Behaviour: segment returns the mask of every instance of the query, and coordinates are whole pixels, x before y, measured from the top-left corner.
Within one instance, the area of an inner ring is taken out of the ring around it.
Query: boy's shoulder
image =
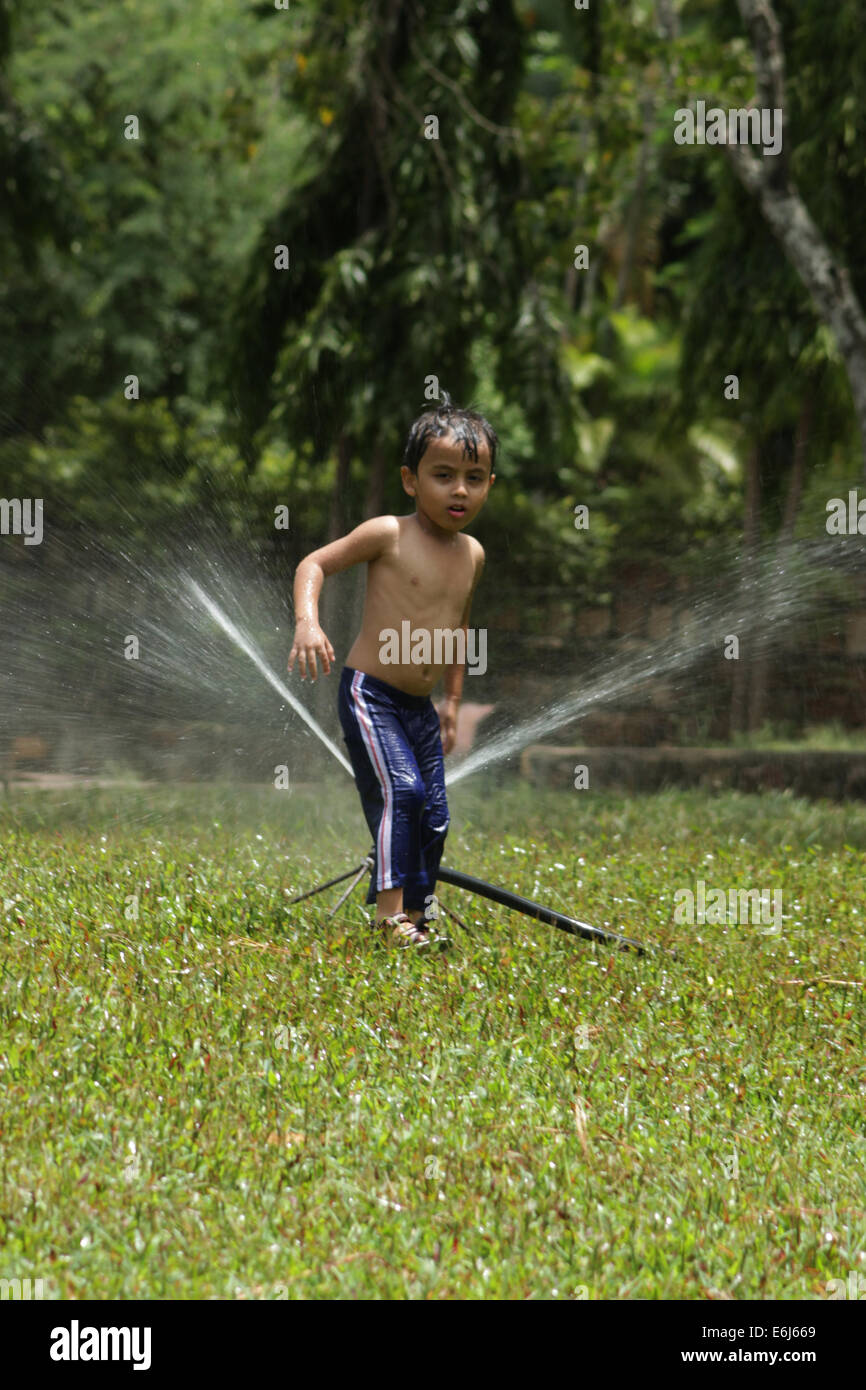
[[[399,530],[401,517],[391,514],[385,514],[369,518],[361,524],[367,526],[396,533]]]
[[[395,515],[380,515],[364,520],[356,529],[355,534],[378,542],[383,545],[396,542],[400,534],[400,518]]]
[[[485,560],[485,553],[483,548],[474,536],[465,535],[464,538],[469,542],[469,552],[476,565],[483,564]]]

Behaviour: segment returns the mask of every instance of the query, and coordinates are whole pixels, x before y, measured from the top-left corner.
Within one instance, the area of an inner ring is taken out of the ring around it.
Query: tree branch
[[[726,144],[726,154],[741,184],[757,200],[763,215],[809,293],[820,319],[831,328],[844,361],[860,429],[866,474],[866,318],[845,265],[835,256],[812,218],[796,186],[789,179],[787,161],[780,163],[783,156],[757,158],[745,146]],[[736,0],[752,39],[759,100],[771,108],[783,109],[785,66],[780,27],[771,0]]]
[[[454,93],[466,115],[474,122],[489,133],[519,140],[522,134],[519,128],[495,124],[482,115],[469,101],[460,85],[432,64],[420,51],[414,39],[411,44],[412,53],[421,66],[440,82]]]

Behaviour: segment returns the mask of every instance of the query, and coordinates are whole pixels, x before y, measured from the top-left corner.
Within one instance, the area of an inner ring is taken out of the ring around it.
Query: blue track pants
[[[449,822],[444,780],[444,762],[438,714],[429,696],[413,696],[364,673],[344,666],[339,687],[339,716],[367,823],[375,842],[375,862],[366,901],[375,904],[377,891],[403,886],[405,911],[422,910],[434,889]]]

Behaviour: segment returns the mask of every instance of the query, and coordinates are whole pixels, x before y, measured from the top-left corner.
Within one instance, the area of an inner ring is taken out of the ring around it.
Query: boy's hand
[[[457,715],[459,707],[459,700],[450,698],[446,699],[439,709],[440,729],[444,755],[449,753],[455,745],[457,730]]]
[[[317,654],[321,661],[324,674],[330,674],[330,663],[335,660],[334,650],[326,635],[317,623],[301,620],[296,626],[294,642],[288,661],[288,670],[290,674],[297,658],[302,681],[309,671],[311,680],[315,681],[318,673],[316,660]]]

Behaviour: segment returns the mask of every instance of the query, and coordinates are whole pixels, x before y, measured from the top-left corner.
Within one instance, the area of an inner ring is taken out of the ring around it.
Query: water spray
[[[187,582],[189,587],[214,620],[252,661],[260,672],[276,691],[296,712],[350,775],[354,778],[354,774],[349,762],[304,707],[277,676],[271,671],[255,648],[250,644],[237,627],[208,596],[191,577]]]

